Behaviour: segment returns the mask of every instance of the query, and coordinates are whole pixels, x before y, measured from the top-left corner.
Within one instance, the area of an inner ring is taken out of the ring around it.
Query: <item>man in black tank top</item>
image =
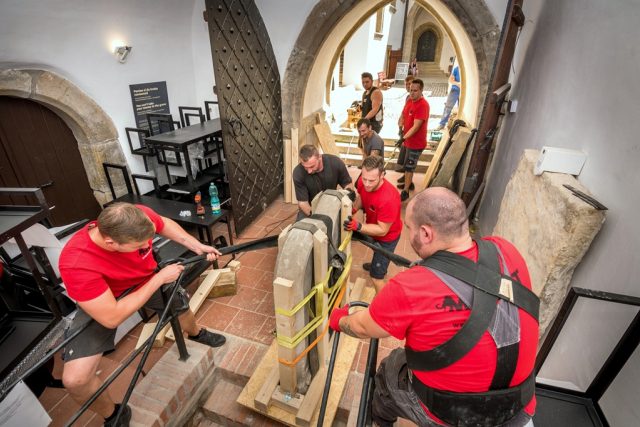
[[[367,118],[371,123],[372,129],[377,133],[379,133],[383,124],[383,96],[381,90],[375,86],[373,86],[373,78],[371,73],[365,72],[361,74],[362,85],[365,91],[362,97],[362,114],[361,118]]]

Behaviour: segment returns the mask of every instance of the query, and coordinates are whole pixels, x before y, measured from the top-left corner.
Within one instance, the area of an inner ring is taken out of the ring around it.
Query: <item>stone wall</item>
[[[499,217],[492,234],[503,237],[515,244],[525,259],[529,268],[533,290],[541,298],[540,317],[540,336],[541,342],[546,330],[555,317],[570,287],[573,273],[600,229],[605,219],[604,211],[600,211],[573,195],[563,184],[567,184],[589,195],[589,191],[571,175],[546,172],[539,176],[533,175],[533,170],[539,154],[539,150],[525,150],[517,168],[507,185],[500,209]]]

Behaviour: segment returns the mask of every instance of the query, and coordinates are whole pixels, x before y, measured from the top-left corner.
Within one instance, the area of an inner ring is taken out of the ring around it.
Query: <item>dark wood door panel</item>
[[[99,213],[100,208],[91,190],[78,148],[77,142],[68,126],[52,111],[34,101],[18,98],[0,97],[0,143],[4,157],[0,163],[2,170],[2,186],[41,187],[49,206],[56,206],[52,213],[52,221],[55,226],[85,218],[93,218]],[[24,201],[14,200],[15,203],[24,203]]]
[[[235,227],[238,233],[252,222],[283,190],[283,161],[280,77],[268,34],[258,10],[253,1],[206,0],[206,9],[223,134],[225,153],[229,166],[228,171]]]

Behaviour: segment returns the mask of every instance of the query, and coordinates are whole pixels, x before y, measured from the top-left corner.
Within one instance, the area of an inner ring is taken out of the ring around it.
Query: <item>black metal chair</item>
[[[149,170],[147,161],[147,157],[153,157],[157,156],[156,150],[151,147],[145,145],[145,138],[149,136],[150,134],[148,130],[144,129],[130,127],[126,127],[125,129],[131,153],[135,155],[139,155],[143,157],[145,171]],[[134,140],[137,138],[138,143],[136,148],[134,145]]]
[[[207,120],[211,120],[211,109],[213,106],[217,106],[219,112],[219,105],[218,101],[206,101],[204,102],[205,108],[205,115]]]
[[[157,135],[175,130],[181,127],[181,123],[178,121],[174,121],[171,114],[159,113],[146,113],[148,128],[150,135]],[[182,166],[182,158],[178,153],[170,152],[172,156],[167,156],[167,150],[159,150],[159,154],[158,159],[159,163],[174,166]]]
[[[205,121],[205,116],[202,111],[202,107],[198,107],[178,106],[180,118],[180,120],[183,127],[189,126],[196,123],[193,119],[197,119],[200,123]]]

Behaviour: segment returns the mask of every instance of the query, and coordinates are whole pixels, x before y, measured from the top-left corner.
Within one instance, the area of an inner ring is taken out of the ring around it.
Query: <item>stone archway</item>
[[[353,32],[377,10],[389,3],[389,0],[379,0],[364,2],[353,0],[338,2],[331,0],[320,0],[310,13],[300,33],[289,58],[282,85],[283,121],[283,135],[290,139],[292,127],[299,130],[300,143],[316,142],[313,127],[316,112],[323,112],[322,108],[327,77],[338,59],[339,54]],[[416,0],[417,4],[427,10],[438,19],[454,44],[464,80],[475,90],[466,90],[460,102],[462,108],[472,123],[479,118],[481,98],[486,92],[501,30],[483,1],[471,6],[463,0]]]
[[[107,162],[121,164],[127,164],[119,141],[116,129],[111,119],[97,103],[70,81],[54,72],[48,70],[36,69],[7,68],[0,70],[0,95],[11,96],[30,99],[39,102],[56,112],[69,127],[78,142],[78,147],[91,188],[99,204],[102,205],[111,199],[110,191],[103,172],[102,163]]]

